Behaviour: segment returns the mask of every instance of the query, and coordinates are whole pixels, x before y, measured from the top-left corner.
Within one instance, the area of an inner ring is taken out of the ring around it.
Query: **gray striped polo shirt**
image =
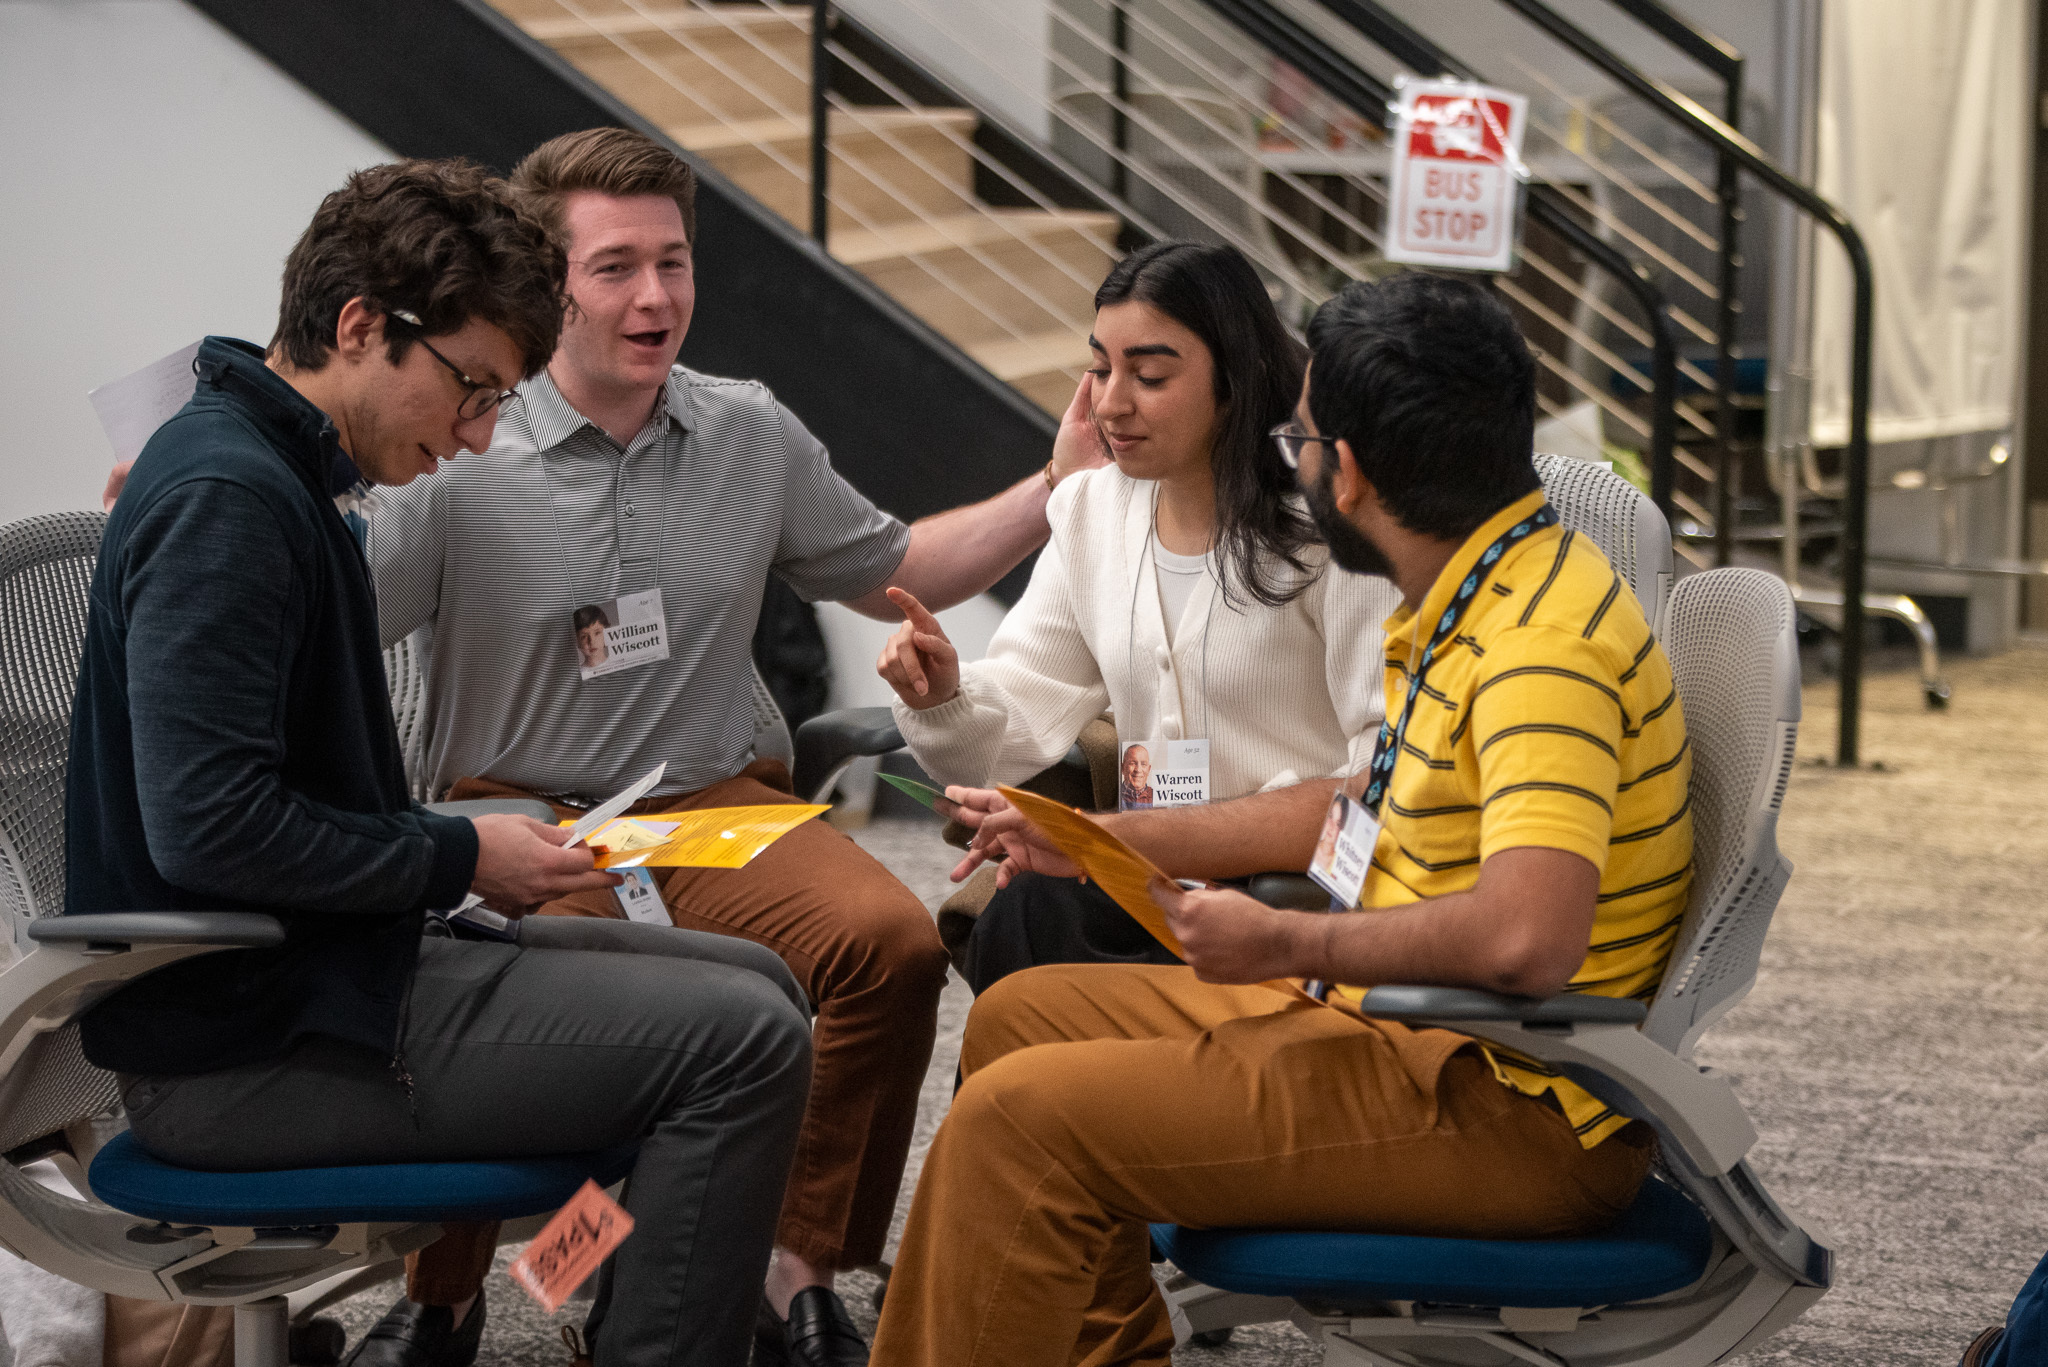
[[[677,366],[650,421],[624,448],[573,408],[544,372],[506,403],[487,454],[462,456],[402,488],[379,490],[368,536],[386,645],[420,630],[427,675],[425,775],[435,795],[463,776],[483,776],[551,795],[608,796],[663,760],[669,765],[660,793],[692,792],[736,774],[750,759],[755,725],[750,689],[750,648],[769,572],[810,601],[859,597],[880,586],[904,558],[909,529],[862,496],[832,469],[824,446],[759,383],[704,376]],[[659,587],[667,621],[668,659],[583,680],[571,621],[579,607]]]

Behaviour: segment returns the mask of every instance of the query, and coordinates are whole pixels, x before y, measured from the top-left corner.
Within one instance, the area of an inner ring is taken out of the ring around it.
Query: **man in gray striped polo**
[[[782,765],[754,760],[749,646],[771,572],[808,600],[835,599],[871,617],[894,620],[889,585],[941,607],[982,592],[1048,538],[1045,508],[1056,465],[988,501],[906,525],[877,508],[832,470],[823,446],[759,383],[708,377],[673,364],[692,312],[693,175],[686,164],[640,134],[604,128],[558,138],[533,152],[513,179],[567,245],[573,306],[554,360],[507,404],[487,458],[454,462],[386,498],[371,528],[385,642],[431,627],[425,769],[434,790],[458,797],[530,792],[572,809],[603,798],[664,760],[667,778],[645,810],[793,801]],[[756,1363],[863,1364],[868,1354],[831,1287],[834,1272],[880,1260],[910,1140],[947,960],[925,907],[878,863],[829,826],[813,821],[783,838],[742,870],[660,870],[662,898],[675,925],[744,936],[780,953],[817,1003],[813,1082],[760,1316]],[[458,1305],[481,1285],[493,1231],[453,1232],[423,1255],[407,1286],[413,1302]],[[547,914],[620,916],[613,896],[602,892],[549,904]]]

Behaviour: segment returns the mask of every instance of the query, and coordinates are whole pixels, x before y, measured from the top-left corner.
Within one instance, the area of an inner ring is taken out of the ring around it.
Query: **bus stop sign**
[[[1511,268],[1518,238],[1522,185],[1528,175],[1520,157],[1528,102],[1522,95],[1464,82],[1420,80],[1406,82],[1400,90],[1390,179],[1389,220],[1382,253],[1391,262],[1472,270],[1505,271]]]

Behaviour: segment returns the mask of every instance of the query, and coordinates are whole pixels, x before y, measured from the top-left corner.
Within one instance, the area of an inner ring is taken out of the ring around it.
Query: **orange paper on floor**
[[[635,1220],[594,1181],[587,1180],[508,1268],[508,1272],[548,1314],[554,1313],[632,1231]]]

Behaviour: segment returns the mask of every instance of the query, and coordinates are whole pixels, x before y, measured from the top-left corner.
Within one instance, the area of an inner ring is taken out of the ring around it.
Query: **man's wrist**
[[[1286,966],[1283,976],[1334,980],[1334,938],[1336,915],[1289,909],[1276,909],[1276,928],[1282,939],[1277,958]]]

